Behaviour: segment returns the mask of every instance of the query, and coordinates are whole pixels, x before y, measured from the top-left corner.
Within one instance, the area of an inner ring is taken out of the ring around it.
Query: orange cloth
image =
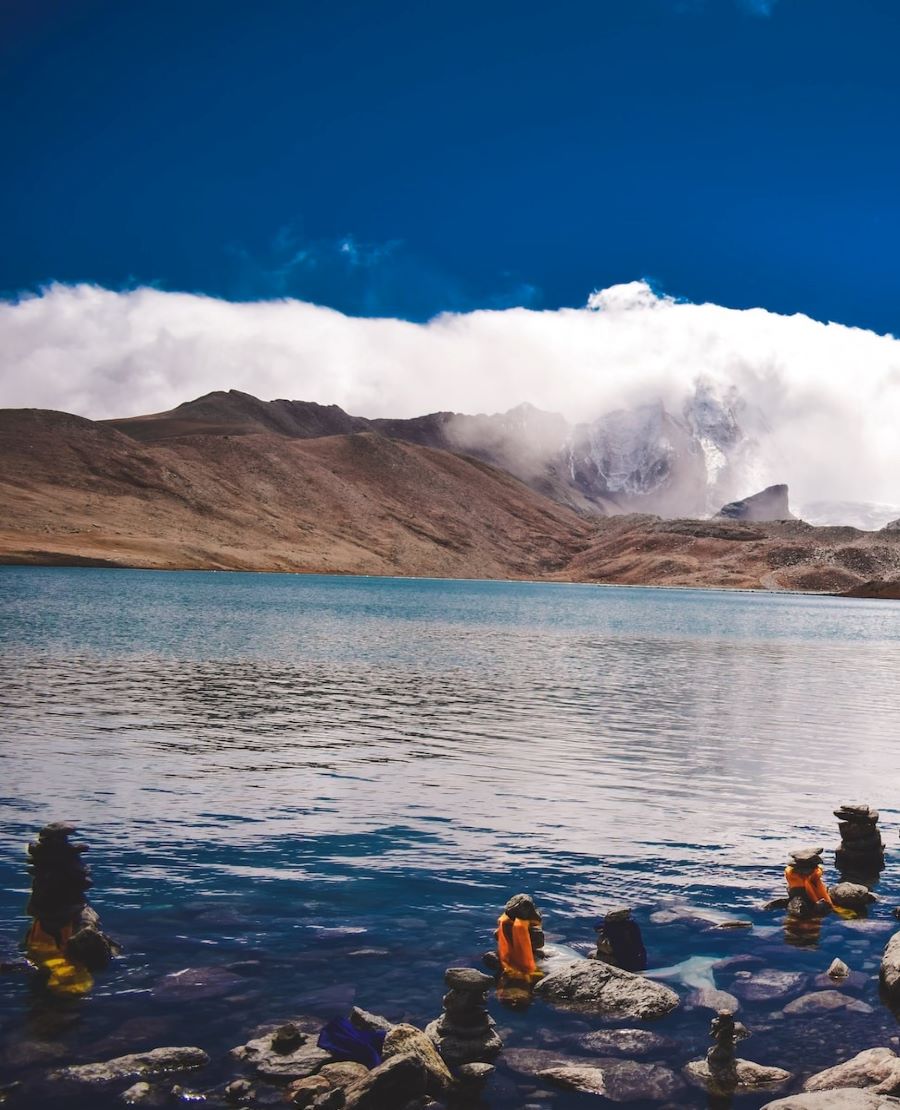
[[[802,874],[789,865],[785,870],[785,876],[790,893],[799,890],[803,890],[814,904],[824,900],[828,906],[833,906],[830,896],[823,880],[823,869],[820,865],[812,872],[808,874]]]
[[[537,968],[534,958],[530,933],[531,922],[527,919],[511,918],[505,913],[499,917],[496,933],[499,957],[504,973],[511,977],[529,980],[539,978],[542,974]]]

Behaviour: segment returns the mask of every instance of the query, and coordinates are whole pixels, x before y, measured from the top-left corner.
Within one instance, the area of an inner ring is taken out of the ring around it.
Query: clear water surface
[[[532,893],[545,913],[549,939],[588,952],[603,910],[624,902],[634,906],[655,968],[697,957],[751,957],[713,970],[716,987],[727,991],[746,966],[805,972],[809,991],[836,954],[861,973],[846,989],[872,1009],[785,1016],[785,999],[744,1004],[740,1016],[754,1033],[741,1055],[806,1074],[873,1045],[897,1045],[897,1021],[878,998],[877,967],[898,902],[900,604],[798,596],[494,582],[2,567],[0,574],[0,696],[3,822],[0,828],[0,936],[12,954],[26,926],[25,842],[48,820],[72,819],[91,846],[95,907],[126,950],[83,1002],[60,1002],[21,974],[0,975],[0,1083],[19,1078],[27,1106],[113,1107],[116,1097],[45,1085],[51,1067],[167,1044],[198,1044],[212,1055],[210,1068],[181,1082],[206,1091],[238,1072],[227,1053],[258,1025],[298,1015],[326,1020],[356,1005],[422,1026],[440,1013],[443,968],[478,962],[504,901],[521,889]],[[831,852],[838,839],[833,807],[855,799],[878,806],[889,853],[878,904],[864,923],[828,919],[807,948],[785,936],[783,915],[759,908],[777,892],[788,848],[816,840]],[[603,1023],[536,1003],[520,1012],[490,1001],[508,1049],[542,1048],[582,1057],[574,1037]],[[501,1059],[485,1099],[491,1107],[586,1108],[606,1100],[557,1090],[516,1070]],[[685,1004],[656,1027],[678,1045],[657,1061],[675,1069],[706,1052],[710,1011],[691,1006],[690,969],[674,984]],[[710,931],[678,917],[684,906],[707,917],[750,919],[753,932]],[[205,969],[193,988],[176,989],[164,976],[187,967]],[[706,1095],[685,1089],[670,1105],[706,1106]],[[768,1099],[741,1099],[749,1110]]]

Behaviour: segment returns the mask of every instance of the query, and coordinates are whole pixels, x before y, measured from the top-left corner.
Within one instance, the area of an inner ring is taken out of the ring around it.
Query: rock
[[[645,977],[622,970],[604,962],[585,959],[571,962],[551,973],[536,984],[534,993],[563,1008],[585,1011],[612,1018],[631,1019],[643,1019],[659,1017],[669,1013],[678,1006],[678,995],[670,989]]]
[[[826,973],[830,979],[838,981],[844,980],[848,978],[850,974],[850,970],[847,964],[838,958],[834,958]]]
[[[873,1087],[878,1089],[878,1093],[893,1094],[900,1092],[900,1059],[890,1048],[874,1048],[859,1053],[850,1060],[815,1074],[807,1079],[803,1086],[804,1091],[816,1092],[841,1088],[856,1088]]]
[[[122,1079],[145,1077],[198,1068],[206,1065],[209,1061],[208,1055],[201,1049],[193,1047],[164,1047],[141,1053],[130,1054],[104,1062],[69,1066],[50,1073],[50,1078],[68,1080],[92,1084],[102,1084]]]
[[[317,1046],[311,1035],[294,1028],[296,1035],[290,1040],[297,1045],[292,1051],[282,1051],[276,1046],[285,1044],[282,1026],[274,1032],[252,1040],[243,1045],[232,1049],[232,1055],[252,1067],[261,1076],[274,1081],[286,1082],[307,1077],[315,1072],[324,1064],[332,1062],[331,1056]]]
[[[869,1090],[851,1089],[841,1089],[829,1091],[794,1095],[765,1104],[762,1110],[898,1110],[900,1106],[900,1099],[878,1094]]]
[[[484,993],[495,985],[495,979],[473,968],[460,968],[448,968],[445,973],[445,982],[448,987],[470,992]]]
[[[392,1057],[374,1069],[345,1092],[345,1110],[385,1110],[389,1107],[401,1107],[411,1100],[425,1095],[428,1082],[428,1076],[425,1066],[419,1057],[410,1055],[398,1055]]]
[[[807,1014],[832,1011],[839,1009],[848,1009],[856,1012],[871,1013],[873,1009],[865,1003],[834,990],[825,990],[806,994],[796,999],[783,1008],[783,1013],[791,1015],[796,1014]]]
[[[607,1092],[604,1074],[602,1068],[586,1065],[569,1065],[548,1068],[538,1073],[539,1077],[580,1092],[605,1096]]]
[[[312,1075],[292,1082],[287,1089],[287,1097],[291,1104],[297,1107],[306,1109],[314,1105],[319,1096],[333,1092],[337,1086],[321,1075]]]
[[[731,1094],[742,1095],[774,1089],[790,1080],[791,1074],[783,1069],[764,1066],[751,1061],[739,1059],[734,1061],[736,1082],[736,1086],[723,1086],[718,1078],[714,1077],[706,1060],[699,1060],[688,1063],[683,1070],[686,1079],[693,1085],[706,1090],[711,1094],[720,1097],[725,1097]]]
[[[900,1005],[900,931],[892,936],[886,947],[881,963],[880,974],[880,981],[885,994],[892,1005]]]
[[[221,967],[200,967],[198,968],[186,968],[166,975],[153,987],[152,994],[155,999],[176,999],[187,998],[194,1000],[217,998],[231,993],[245,985],[245,979]]]
[[[244,1078],[238,1078],[227,1084],[224,1090],[224,1095],[228,1101],[238,1104],[251,1101],[254,1096],[254,1089],[250,1081]]]
[[[150,1101],[153,1097],[153,1089],[149,1083],[145,1081],[140,1081],[127,1088],[120,1096],[121,1101],[128,1105],[138,1105]]]
[[[600,1056],[626,1057],[631,1058],[651,1055],[668,1051],[675,1047],[675,1042],[668,1038],[647,1030],[633,1029],[611,1029],[593,1031],[578,1035],[570,1040],[580,1048]]]
[[[333,1086],[344,1088],[351,1086],[364,1078],[370,1070],[363,1064],[352,1061],[336,1061],[336,1062],[324,1065],[317,1074],[328,1079]]]
[[[707,988],[692,991],[685,1001],[686,1009],[707,1009],[717,1012],[726,1011],[730,1013],[736,1013],[740,1007],[740,1002],[735,996],[723,990]]]
[[[778,484],[766,488],[759,492],[743,499],[726,504],[720,510],[717,516],[721,518],[754,522],[796,519],[789,509],[788,485]]]
[[[388,1033],[392,1027],[392,1023],[382,1016],[368,1012],[354,1005],[349,1012],[349,1020],[355,1027],[361,1030]]]
[[[829,893],[834,904],[840,907],[858,911],[866,909],[869,904],[874,903],[877,899],[866,887],[860,884],[848,882],[841,882],[829,888]]]
[[[892,914],[895,918],[900,919],[900,905],[892,910]]]
[[[798,991],[806,981],[806,976],[800,973],[782,972],[770,969],[752,973],[738,973],[731,987],[732,993],[744,1001],[766,1001],[784,997]]]
[[[788,909],[789,899],[787,896],[779,896],[766,903],[763,907],[763,911],[770,911]]]
[[[382,1053],[385,1060],[397,1055],[411,1055],[420,1059],[428,1076],[428,1085],[425,1091],[431,1095],[440,1095],[452,1082],[450,1071],[437,1051],[433,1041],[423,1032],[410,1024],[398,1024],[392,1028],[385,1038]]]
[[[174,1085],[169,1092],[170,1098],[182,1103],[202,1103],[207,1101],[205,1094],[191,1089],[185,1088],[179,1085]]]
[[[475,1062],[461,1065],[456,1070],[456,1080],[467,1089],[479,1088],[484,1085],[495,1070],[494,1066],[487,1063]]]

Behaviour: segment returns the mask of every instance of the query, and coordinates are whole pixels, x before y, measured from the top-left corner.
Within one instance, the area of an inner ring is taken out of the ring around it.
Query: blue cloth
[[[329,1053],[338,1060],[358,1062],[370,1068],[378,1066],[382,1061],[382,1050],[386,1033],[359,1029],[346,1018],[335,1018],[327,1023],[320,1032],[317,1043],[318,1047]]]

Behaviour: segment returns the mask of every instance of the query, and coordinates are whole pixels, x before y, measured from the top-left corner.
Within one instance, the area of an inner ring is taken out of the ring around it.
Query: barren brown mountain
[[[45,410],[0,410],[0,561],[9,563],[260,570],[461,577],[533,578],[638,584],[865,592],[867,582],[880,581],[879,596],[887,596],[900,580],[900,531],[812,527],[800,521],[763,522],[662,520],[649,516],[587,517],[538,493],[507,473],[480,460],[424,444],[440,440],[441,414],[406,424],[403,440],[387,435],[388,424],[351,417],[338,408],[294,402],[263,403],[239,394],[216,394],[160,415],[103,423]]]

